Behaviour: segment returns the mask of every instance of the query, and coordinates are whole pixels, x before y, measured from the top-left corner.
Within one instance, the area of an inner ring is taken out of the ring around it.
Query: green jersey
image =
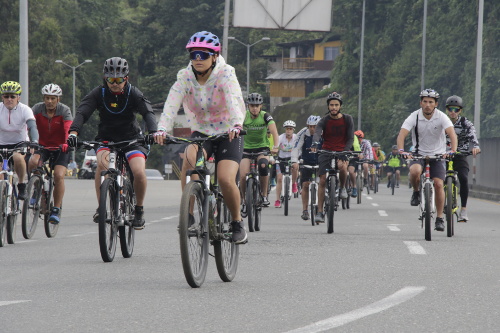
[[[246,135],[244,137],[244,149],[250,149],[265,148],[269,147],[269,140],[267,136],[267,129],[268,125],[274,123],[272,116],[268,113],[264,111],[260,111],[259,115],[254,119],[252,118],[251,113],[247,110],[245,119],[243,124],[243,128],[246,132]]]

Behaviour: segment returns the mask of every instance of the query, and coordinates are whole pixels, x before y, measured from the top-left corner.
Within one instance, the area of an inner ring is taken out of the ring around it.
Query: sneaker
[[[97,208],[96,211],[94,215],[93,216],[93,221],[96,223],[100,222],[99,221],[99,213]]]
[[[340,191],[340,198],[342,199],[346,199],[348,198],[348,194],[346,189],[344,186]]]
[[[467,211],[462,209],[460,212],[458,220],[458,222],[467,222],[469,220],[467,215]]]
[[[418,206],[420,203],[420,191],[414,191],[411,198],[411,206]]]
[[[294,183],[292,186],[292,192],[294,193],[298,193],[298,188],[297,183]]]
[[[133,224],[134,229],[137,230],[141,230],[145,228],[144,210],[142,206],[137,206],[136,204],[135,209],[135,218]]]
[[[280,200],[276,200],[274,206],[276,208],[281,208],[281,201]]]
[[[387,188],[388,188],[392,185],[391,184],[389,181],[387,184]]]
[[[57,207],[53,207],[50,214],[48,221],[49,223],[54,224],[59,224],[60,220],[60,213],[61,209]]]
[[[263,196],[262,199],[262,206],[266,207],[270,206],[270,203],[267,197],[265,196]]]
[[[353,188],[351,193],[351,197],[356,198],[358,194],[357,188]]]
[[[243,244],[247,243],[247,235],[246,230],[245,230],[243,221],[232,221],[231,224],[232,237],[232,241],[236,244]]]
[[[244,218],[248,217],[247,216],[247,209],[245,204],[243,203],[241,207],[241,216]]]
[[[17,185],[18,191],[18,199],[21,200],[25,200],[26,198],[26,184],[24,183],[20,183]]]
[[[315,216],[315,221],[318,223],[324,222],[324,213],[322,212],[317,212],[317,214]]]
[[[396,188],[399,188],[399,183],[396,183]]]
[[[367,179],[363,179],[363,186],[366,187],[367,185]]]
[[[303,210],[303,212],[301,216],[302,219],[305,220],[309,220],[309,214],[308,210]]]
[[[437,217],[436,219],[435,226],[435,230],[438,231],[443,232],[445,229],[444,222],[443,218]]]

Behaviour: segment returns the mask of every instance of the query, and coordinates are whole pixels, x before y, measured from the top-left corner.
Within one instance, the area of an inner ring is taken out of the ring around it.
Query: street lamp
[[[228,40],[234,40],[247,47],[247,78],[246,82],[247,96],[247,98],[250,93],[250,48],[254,45],[262,41],[268,41],[271,39],[268,37],[264,37],[252,44],[246,44],[242,42],[234,37],[227,37]]]
[[[72,66],[66,63],[61,60],[57,60],[54,62],[63,64],[71,68],[72,69],[73,77],[73,96],[72,94],[73,102],[73,108],[72,112],[73,120],[74,118],[76,113],[75,90],[76,81],[75,76],[75,69],[85,64],[86,63],[91,63],[92,61],[93,60],[86,59],[85,61],[76,66]],[[73,149],[72,156],[74,162],[75,160],[75,153]]]

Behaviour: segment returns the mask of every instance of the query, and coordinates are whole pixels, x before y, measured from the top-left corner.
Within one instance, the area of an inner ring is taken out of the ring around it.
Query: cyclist
[[[292,120],[288,120],[283,123],[283,128],[285,128],[285,132],[279,136],[278,145],[279,152],[278,153],[278,159],[280,163],[276,167],[277,180],[275,208],[281,208],[281,203],[282,181],[283,179],[282,170],[285,170],[286,165],[291,159],[292,150],[297,136],[294,132],[296,127],[296,123]],[[297,184],[296,183],[298,176],[298,163],[292,163],[291,169],[292,179],[292,192],[294,193],[298,192]]]
[[[142,115],[149,133],[156,132],[157,128],[155,115],[149,101],[140,90],[129,82],[129,65],[126,59],[119,57],[113,57],[106,60],[103,67],[103,84],[93,89],[82,100],[77,109],[76,115],[69,132],[68,143],[69,147],[77,147],[78,136],[83,126],[97,108],[100,119],[96,141],[108,141],[117,142],[143,138],[143,133],[136,119],[137,112]],[[147,156],[150,148],[137,143],[127,147],[125,154],[134,179],[133,184],[136,197],[135,216],[133,227],[137,230],[143,229],[145,224],[143,206],[147,185],[145,170]],[[98,203],[100,194],[100,173],[107,168],[108,163],[109,149],[104,146],[98,149],[96,153],[97,159],[97,167],[95,175],[95,186]],[[94,221],[98,222],[98,212],[94,216]]]
[[[243,157],[240,163],[240,187],[242,198],[242,216],[246,218],[246,206],[244,201],[246,189],[246,175],[250,170],[250,160],[244,153],[253,153],[262,152],[269,153],[269,142],[267,134],[268,129],[271,133],[274,141],[278,142],[278,134],[275,122],[270,114],[262,110],[263,97],[258,93],[252,93],[247,97],[247,101],[249,109],[246,113],[245,119],[243,123],[243,128],[247,133],[244,140],[244,144]],[[267,192],[268,188],[269,160],[266,155],[260,155],[257,159],[260,178],[260,185],[263,199],[261,204],[266,207],[270,205]],[[278,151],[278,146],[273,146],[271,152],[275,155]]]
[[[374,158],[371,142],[366,139],[365,141],[363,131],[359,130],[358,130],[354,132],[354,134],[358,139],[360,145],[360,149],[361,153],[359,156],[360,159],[366,159],[373,160]],[[367,185],[368,175],[369,169],[373,168],[372,167],[372,166],[365,162],[362,166],[363,166],[364,182],[363,186]]]
[[[22,91],[22,87],[18,82],[12,81],[6,81],[0,85],[0,92],[2,96],[2,101],[0,104],[0,148],[14,148],[17,143],[26,141],[28,137],[28,132],[30,138],[33,143],[37,143],[39,136],[34,115],[32,109],[28,106],[20,102],[20,96]],[[12,155],[14,166],[14,170],[18,177],[18,198],[22,200],[26,199],[26,184],[24,183],[26,175],[26,163],[23,155],[17,152]],[[2,166],[0,163],[0,171]]]
[[[396,175],[396,182],[395,187],[399,188],[400,174],[401,167],[405,165],[404,161],[401,155],[399,154],[397,145],[393,145],[391,153],[387,155],[386,162],[386,171],[388,179],[387,188],[391,187],[391,182],[390,182],[392,174],[393,168],[394,168]]]
[[[53,151],[45,149],[41,149],[34,152],[29,161],[28,168],[28,173],[37,167],[40,158],[44,161],[49,159],[50,154],[57,154],[54,170],[54,205],[50,213],[49,222],[55,224],[59,224],[60,220],[63,199],[65,191],[65,187],[64,178],[66,174],[69,158],[67,140],[69,129],[73,120],[70,108],[64,104],[59,102],[62,95],[62,89],[56,84],[51,83],[44,86],[41,90],[43,97],[43,101],[34,105],[32,109],[34,114],[39,132],[39,141],[42,146],[49,147],[60,147],[60,151]]]
[[[356,185],[357,167],[357,162],[359,162],[359,156],[354,156],[356,157],[352,157],[349,161],[348,170],[352,186],[351,197],[356,198],[358,194],[357,183]],[[353,137],[353,145],[350,150],[356,151],[360,151],[360,146],[358,138],[355,134]]]
[[[310,149],[315,153],[321,137],[323,140],[322,149],[332,151],[344,151],[350,149],[353,145],[353,138],[354,134],[353,125],[353,118],[349,115],[341,113],[342,103],[342,96],[336,92],[333,92],[327,96],[328,114],[321,119],[318,123],[313,138],[313,144]],[[330,157],[325,155],[320,155],[318,158],[320,180],[318,190],[318,212],[315,220],[319,222],[324,222],[324,202],[326,182],[326,174],[330,164]],[[348,162],[346,158],[339,158],[338,165],[340,177],[340,197],[344,199],[347,198],[347,191],[345,187],[347,176],[347,172]]]
[[[218,173],[218,180],[226,203],[233,219],[231,225],[233,242],[237,244],[243,244],[247,242],[247,235],[240,212],[240,195],[236,180],[243,149],[243,140],[239,135],[245,116],[246,111],[240,87],[233,67],[227,64],[220,54],[221,46],[218,36],[204,30],[194,34],[189,40],[186,46],[191,60],[188,66],[177,73],[177,80],[171,88],[165,104],[159,123],[160,130],[155,136],[156,143],[163,144],[163,139],[173,128],[174,120],[181,105],[183,106],[193,131],[192,137],[206,136],[229,132],[229,139],[218,143],[218,149],[215,157]],[[194,168],[196,155],[195,147],[188,145],[182,168],[181,185],[183,189],[186,181],[185,175],[187,171]],[[207,156],[211,156],[214,146],[211,142],[204,145]]]
[[[310,149],[317,124],[321,118],[320,116],[312,115],[307,118],[306,126],[298,132],[292,151],[291,159],[292,163],[297,163],[300,156],[303,161],[303,164],[313,166],[318,164],[317,154],[311,152]],[[301,191],[303,211],[301,217],[304,221],[309,219],[308,203],[309,199],[309,186],[313,170],[311,169],[305,168],[301,171],[300,180],[302,189]]]
[[[404,156],[412,157],[412,153],[408,153],[404,152],[404,141],[407,135],[412,131],[412,142],[414,146],[414,150],[416,154],[431,156],[438,154],[446,155],[446,134],[450,137],[451,154],[455,153],[457,149],[457,138],[451,120],[441,111],[437,109],[439,99],[440,95],[433,89],[424,89],[420,94],[420,104],[421,108],[413,112],[404,122],[397,138],[397,144],[399,151]],[[437,212],[437,216],[435,224],[435,230],[440,231],[444,231],[444,223],[443,216],[445,195],[443,185],[446,172],[444,161],[430,161],[430,176],[434,180],[435,194],[435,201]],[[411,206],[418,206],[420,203],[420,196],[419,179],[424,167],[424,161],[410,161],[410,180],[413,187],[413,193],[411,199]]]
[[[448,98],[446,102],[446,109],[451,120],[454,125],[454,129],[458,140],[458,152],[465,152],[472,151],[473,156],[475,156],[481,152],[475,129],[473,123],[461,114],[463,107],[463,101],[461,97],[454,95]],[[467,202],[469,189],[468,184],[469,165],[466,156],[462,156],[458,154],[453,157],[453,167],[457,173],[460,185],[461,209],[458,221],[468,222],[467,209]],[[448,136],[447,139],[447,143],[450,147],[451,142]]]
[[[372,171],[376,172],[381,178],[381,170],[380,165],[384,162],[385,158],[385,154],[381,149],[380,144],[376,142],[374,142],[372,146],[373,155],[376,162],[373,167],[375,169]],[[372,182],[371,186],[374,187],[375,183],[375,178],[372,178]]]

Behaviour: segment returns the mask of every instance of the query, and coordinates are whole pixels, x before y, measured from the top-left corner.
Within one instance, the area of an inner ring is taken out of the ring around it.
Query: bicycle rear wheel
[[[112,262],[115,256],[117,237],[117,229],[116,220],[118,212],[117,201],[117,192],[114,180],[115,179],[109,178],[104,180],[100,187],[100,198],[98,211],[99,215],[98,230],[99,228],[99,241],[101,257],[104,262]]]
[[[262,205],[262,197],[260,193],[260,187],[258,182],[256,179],[255,183],[254,194],[254,204],[255,216],[254,227],[255,231],[260,231],[262,218],[261,219]]]
[[[427,241],[431,241],[431,218],[432,202],[431,204],[432,195],[431,190],[432,192],[432,184],[426,183],[424,186],[424,207],[425,209],[424,214],[425,236],[425,240]]]
[[[7,217],[6,230],[7,236],[7,240],[8,244],[14,244],[16,239],[16,231],[18,210],[19,206],[18,205],[18,201],[16,193],[17,190],[14,188],[12,192],[11,203],[11,208],[10,213]]]
[[[369,196],[370,192],[371,176],[371,175],[369,172],[366,184],[365,188],[366,186],[367,193]]]
[[[7,198],[7,190],[8,192],[7,186],[5,181],[0,181],[0,247],[3,247],[6,243],[6,232],[7,210],[7,204],[6,206]]]
[[[284,191],[283,195],[284,201],[284,215],[287,216],[288,216],[289,201],[290,200],[289,195],[291,183],[290,185],[290,177],[284,177]]]
[[[246,186],[246,190],[245,197],[247,213],[247,219],[248,227],[250,232],[254,232],[255,212],[254,200],[255,198],[255,180],[253,177],[249,177],[247,181]]]
[[[336,207],[337,203],[336,184],[336,179],[335,177],[331,177],[329,181],[329,194],[330,192],[329,201],[329,207],[327,215],[328,222],[327,225],[327,232],[329,233],[333,233],[334,231],[334,214]]]
[[[34,175],[32,175],[27,185],[27,199],[23,201],[22,216],[22,234],[25,239],[31,239],[35,232],[39,218],[40,218],[41,190],[43,185],[41,177]]]
[[[317,187],[316,183],[311,183],[313,184],[310,184],[309,194],[310,198],[310,217],[312,226],[315,226],[316,223],[315,218],[316,210],[315,208],[317,204],[316,202],[317,192]]]
[[[357,200],[357,204],[361,204],[362,198],[361,200],[363,188],[363,182],[362,178],[359,173],[359,171],[358,170],[358,174],[356,178],[356,184],[358,191]]]
[[[235,244],[231,241],[229,229],[230,227],[231,217],[228,209],[223,200],[219,199],[217,203],[218,210],[217,223],[217,230],[221,238],[213,241],[215,261],[216,261],[216,265],[219,276],[224,282],[229,282],[233,280],[236,274],[239,258],[239,245]]]
[[[54,205],[53,195],[53,183],[49,191],[50,192],[43,191],[42,196],[42,210],[44,213],[44,227],[47,238],[54,238],[57,233],[60,224],[54,224],[49,222],[50,213]]]
[[[453,182],[451,177],[446,177],[445,183],[444,188],[445,186],[445,206],[444,206],[446,218],[447,226],[447,237],[452,237],[453,235],[453,229],[454,223],[453,218],[454,220],[453,207]]]
[[[379,189],[379,177],[377,172],[379,171],[376,171],[376,174],[374,176],[374,193],[377,193]]]
[[[202,220],[207,220],[204,216],[203,199],[203,185],[196,181],[191,181],[185,187],[182,195],[180,209],[179,224],[180,249],[184,275],[189,285],[194,288],[200,287],[203,283],[206,275],[208,260],[208,248],[209,244],[208,229]]]
[[[135,230],[133,227],[133,222],[135,218],[135,211],[136,199],[132,184],[129,179],[126,179],[123,184],[124,194],[124,203],[123,210],[122,214],[124,215],[124,225],[118,228],[122,255],[125,258],[130,258],[133,254],[135,235]]]
[[[391,176],[391,188],[392,194],[393,196],[395,192],[396,176],[395,171],[393,171],[393,174]]]

